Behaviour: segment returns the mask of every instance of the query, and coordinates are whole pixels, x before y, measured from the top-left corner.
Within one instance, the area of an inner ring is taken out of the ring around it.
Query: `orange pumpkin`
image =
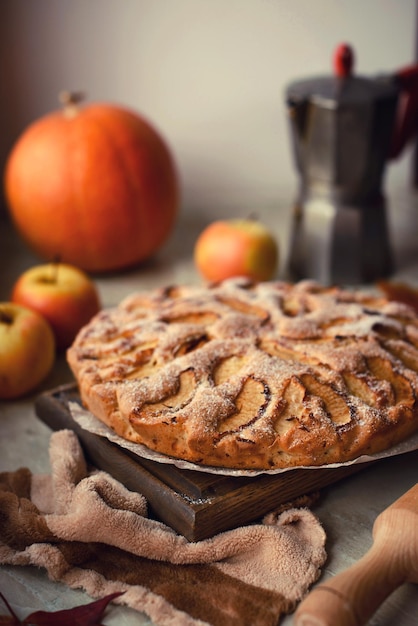
[[[65,98],[65,108],[61,111],[52,113],[34,122],[25,130],[12,149],[6,164],[5,175],[5,194],[10,213],[18,230],[31,248],[41,257],[50,260],[57,259],[92,272],[118,270],[135,265],[151,256],[166,240],[172,231],[178,211],[179,195],[178,177],[173,159],[165,142],[152,126],[137,114],[122,108],[104,104],[78,105],[78,99],[71,95]]]

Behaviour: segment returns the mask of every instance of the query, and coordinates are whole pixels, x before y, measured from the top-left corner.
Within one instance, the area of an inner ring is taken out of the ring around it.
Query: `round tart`
[[[362,292],[321,286],[311,281],[254,283],[240,278],[208,286],[177,286],[131,295],[115,308],[101,311],[80,332],[67,354],[69,364],[77,380],[83,405],[124,439],[143,444],[157,452],[203,465],[243,469],[272,469],[346,462],[360,455],[379,452],[403,440],[418,429],[418,316],[407,305]]]

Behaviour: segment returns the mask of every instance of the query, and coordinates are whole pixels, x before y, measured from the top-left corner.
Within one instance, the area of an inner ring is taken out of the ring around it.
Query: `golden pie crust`
[[[231,279],[222,283],[206,286],[174,286],[128,296],[119,306],[99,313],[81,330],[67,354],[69,364],[77,380],[83,404],[97,417],[125,439],[142,444],[160,453],[202,465],[242,469],[272,469],[346,462],[364,454],[380,452],[403,440],[418,429],[418,316],[410,306],[368,293],[321,286],[313,281],[253,283],[245,279]]]

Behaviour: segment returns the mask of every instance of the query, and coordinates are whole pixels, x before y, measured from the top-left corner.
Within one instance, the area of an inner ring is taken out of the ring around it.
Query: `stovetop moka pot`
[[[299,193],[294,208],[292,237],[289,256],[289,274],[292,279],[312,278],[324,284],[341,283],[350,284],[367,283],[389,275],[393,267],[383,185],[385,167],[389,159],[397,157],[418,129],[418,66],[408,67],[393,75],[371,79],[353,75],[354,54],[350,45],[342,44],[334,52],[334,75],[318,77],[294,82],[288,86],[286,93],[295,162],[300,179]]]

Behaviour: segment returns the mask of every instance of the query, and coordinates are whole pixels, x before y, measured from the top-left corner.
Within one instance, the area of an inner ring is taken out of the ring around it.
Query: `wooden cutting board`
[[[101,437],[82,429],[72,417],[68,406],[69,402],[81,402],[76,385],[72,384],[59,387],[39,396],[34,404],[37,416],[53,430],[70,429],[77,434],[87,459],[96,467],[107,472],[131,490],[143,494],[149,503],[150,513],[190,540],[197,541],[210,537],[218,533],[256,520],[282,504],[331,484],[369,465],[365,464],[336,468],[323,468],[311,470],[297,469],[274,475],[263,474],[256,477],[233,477],[177,468],[173,465],[160,463],[140,457]]]

